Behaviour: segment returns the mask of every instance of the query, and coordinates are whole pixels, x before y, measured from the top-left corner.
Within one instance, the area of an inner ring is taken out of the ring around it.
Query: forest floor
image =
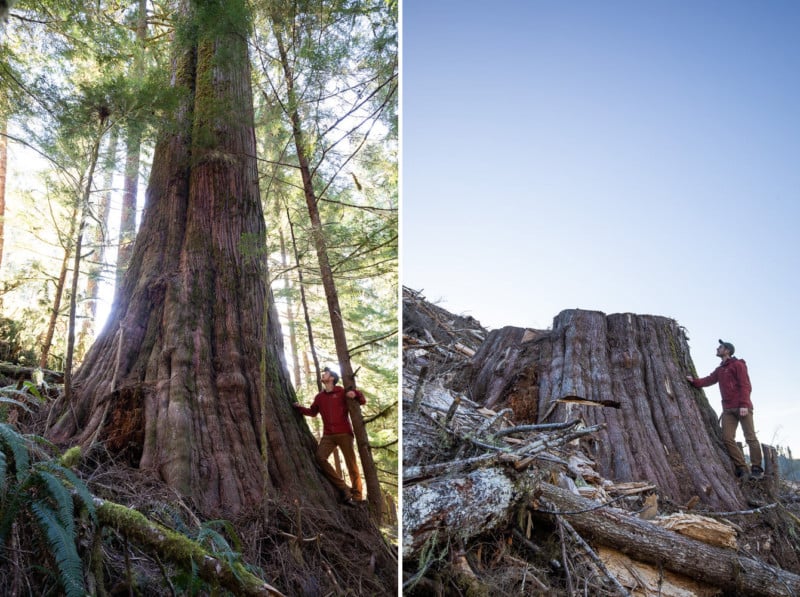
[[[148,524],[175,531],[212,556],[217,570],[232,570],[232,578],[222,582],[225,572],[205,571],[195,555],[188,566],[178,558],[170,559],[172,547],[153,547],[124,526],[93,523],[85,513],[75,510],[74,539],[83,568],[84,591],[71,594],[114,595],[233,595],[237,594],[309,596],[338,595],[396,595],[398,567],[395,529],[377,529],[371,521],[366,504],[321,510],[277,496],[232,520],[207,520],[194,506],[155,477],[130,465],[122,454],[112,455],[97,444],[70,467],[94,498],[123,506],[128,511],[143,514]],[[43,536],[30,509],[10,507],[14,501],[34,500],[42,493],[6,478],[0,488],[0,532],[6,543],[0,549],[0,585],[3,595],[55,595],[64,594],[64,575],[59,558],[65,555],[59,539]],[[46,405],[29,412],[3,404],[0,419],[28,438],[34,438],[41,462],[57,462],[60,454],[42,439],[50,416]],[[10,459],[0,458],[0,473],[12,472]],[[55,398],[61,389],[50,384],[45,401]],[[1,387],[16,388],[16,379],[0,379]],[[9,448],[3,427],[0,448]],[[247,585],[248,578],[264,581],[260,586]]]
[[[522,471],[532,478],[564,489],[610,511],[646,534],[650,522],[723,549],[735,564],[738,557],[777,572],[760,594],[775,595],[795,594],[789,585],[781,586],[781,570],[792,578],[800,573],[800,484],[772,479],[740,481],[748,506],[740,511],[724,513],[700,511],[694,503],[674,504],[646,479],[632,483],[618,483],[601,477],[580,448],[580,441],[547,430],[526,430],[511,408],[488,409],[468,399],[463,380],[469,376],[469,363],[488,333],[476,319],[457,316],[429,302],[419,293],[404,287],[403,333],[404,497],[403,584],[407,595],[478,595],[503,594],[564,595],[743,595],[751,593],[735,584],[715,585],[700,573],[674,574],[666,566],[654,566],[636,555],[647,550],[633,544],[620,550],[603,544],[601,534],[578,533],[567,522],[569,517],[545,514],[554,504],[545,502],[540,490],[532,492],[511,509],[474,490],[474,486],[491,471],[500,471],[509,478],[519,478]],[[475,514],[474,529],[470,517],[461,517],[457,528],[448,528],[460,496],[447,488],[457,487]],[[522,441],[531,446],[546,444],[532,459],[520,459],[513,455]],[[441,500],[441,507],[407,508],[411,495],[416,503],[433,495]],[[481,499],[495,502],[483,509]],[[516,427],[521,433],[504,433]]]

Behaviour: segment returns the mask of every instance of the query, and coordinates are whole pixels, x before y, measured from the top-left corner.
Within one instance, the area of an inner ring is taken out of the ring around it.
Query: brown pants
[[[725,409],[720,417],[723,441],[730,456],[737,468],[747,468],[743,453],[735,440],[737,425],[741,423],[743,433],[749,450],[751,465],[762,467],[762,455],[761,446],[756,436],[754,428],[753,411],[749,410],[747,416],[739,417],[739,408],[736,409]]]
[[[338,446],[342,453],[353,485],[352,490],[352,498],[356,500],[362,500],[362,483],[356,459],[354,448],[354,439],[352,435],[346,433],[340,434],[323,435],[319,443],[316,458],[325,475],[335,487],[346,495],[350,494],[350,489],[342,478],[338,475],[333,467],[327,460],[330,455]]]

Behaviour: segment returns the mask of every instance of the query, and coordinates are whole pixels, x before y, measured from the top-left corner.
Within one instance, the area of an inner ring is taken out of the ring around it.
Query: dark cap
[[[334,385],[339,382],[339,377],[338,373],[337,373],[328,367],[323,368],[323,372],[328,372],[330,376],[332,376],[334,380]]]
[[[726,348],[731,356],[733,356],[735,349],[734,345],[732,343],[723,341],[724,340],[719,339],[719,343]]]

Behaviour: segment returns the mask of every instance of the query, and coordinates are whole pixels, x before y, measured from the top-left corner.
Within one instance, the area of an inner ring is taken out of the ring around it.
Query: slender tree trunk
[[[78,341],[78,347],[85,347],[93,332],[97,311],[97,306],[99,299],[100,281],[106,266],[106,251],[108,240],[107,233],[111,209],[111,198],[118,140],[117,128],[113,128],[110,133],[107,151],[104,180],[103,184],[105,191],[102,195],[98,211],[97,224],[94,229],[93,242],[95,249],[94,263],[89,271],[86,287],[87,304],[86,315]],[[85,352],[85,349],[78,352]]]
[[[101,121],[97,136],[92,148],[88,172],[86,176],[85,187],[78,207],[79,213],[79,220],[78,233],[75,242],[72,283],[69,307],[68,330],[66,360],[64,369],[65,377],[64,387],[65,387],[64,399],[69,404],[72,398],[72,370],[75,342],[75,334],[77,299],[78,283],[80,275],[80,271],[82,244],[86,223],[95,171],[99,153],[99,149],[105,130],[105,125]]]
[[[7,120],[4,114],[0,114],[0,268],[2,268],[4,247],[4,232],[5,210],[6,180],[7,174]]]
[[[136,219],[142,130],[138,123],[134,122],[127,127],[126,154],[123,188],[123,198],[119,229],[119,247],[118,251],[116,285],[118,289],[121,284],[122,276],[129,266],[136,234]],[[144,73],[144,55],[147,31],[147,0],[138,0],[137,29],[137,40],[140,47],[135,57],[132,69],[134,77],[141,78]]]
[[[300,289],[301,301],[309,344],[309,349],[311,353],[314,365],[315,373],[315,380],[318,392],[323,390],[320,378],[321,372],[315,345],[313,332],[306,297],[302,269],[293,224],[287,208],[287,217],[289,224],[292,241],[294,256],[298,271],[298,281]],[[304,355],[306,360],[305,365],[306,379],[310,376],[309,364],[307,360],[307,355]]]
[[[267,284],[265,226],[258,186],[244,0],[233,0],[222,7],[216,2],[192,2],[192,10],[182,7],[191,20],[193,36],[176,37],[175,81],[185,92],[174,123],[167,124],[156,147],[141,228],[108,323],[75,375],[75,420],[66,410],[50,433],[55,441],[88,444],[97,437],[111,453],[124,454],[134,463],[157,474],[178,492],[193,499],[203,512],[228,516],[260,504],[266,493],[280,491],[314,504],[335,508],[335,495],[325,485],[313,459],[314,440],[294,410],[279,324]]]
[[[306,146],[303,137],[303,132],[294,89],[294,77],[283,42],[279,27],[275,25],[274,30],[286,81],[289,101],[289,117],[292,123],[293,135],[301,173],[305,198],[311,223],[313,239],[320,268],[320,272],[326,297],[333,335],[343,383],[345,389],[356,388],[337,291],[329,261],[324,233],[319,213]],[[380,521],[383,501],[378,477],[360,407],[356,400],[348,400],[348,407],[363,469],[367,488],[369,506],[374,520]]]
[[[279,233],[281,252],[281,259],[284,272],[283,280],[286,300],[286,311],[287,323],[289,327],[289,338],[293,369],[295,387],[300,387],[301,383],[299,356],[298,352],[295,325],[295,321],[293,313],[292,304],[289,291],[291,287],[288,272],[287,248],[285,242],[283,230],[281,229]]]
[[[53,339],[58,320],[69,267],[69,263],[72,253],[72,240],[75,235],[78,219],[78,208],[76,204],[70,220],[70,230],[64,242],[64,252],[58,279],[56,283],[54,298],[47,329],[45,333],[40,356],[40,367],[46,370],[47,366]]]

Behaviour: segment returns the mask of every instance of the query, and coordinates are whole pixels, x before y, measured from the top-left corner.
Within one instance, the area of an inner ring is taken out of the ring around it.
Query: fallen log
[[[0,362],[0,375],[17,380],[31,380],[38,373],[40,373],[43,381],[49,384],[59,384],[64,383],[64,373],[36,367],[28,367],[5,362]]]
[[[428,543],[446,543],[448,539],[456,537],[467,539],[507,524],[510,514],[519,503],[520,496],[529,495],[533,487],[533,476],[507,474],[500,466],[474,471],[460,477],[443,477],[403,488],[403,557],[408,558],[416,557]]]
[[[433,543],[444,543],[455,537],[466,540],[509,524],[520,503],[537,495],[549,505],[533,508],[540,513],[560,515],[592,543],[613,548],[639,561],[652,564],[736,594],[771,597],[800,595],[800,576],[788,572],[740,554],[735,550],[718,547],[684,536],[616,509],[603,506],[547,483],[537,482],[534,474],[518,474],[500,467],[476,470],[459,478],[446,477],[404,488],[403,541],[403,558],[414,558]]]
[[[230,561],[223,557],[217,557],[189,538],[148,519],[140,512],[112,502],[94,497],[94,503],[98,519],[102,524],[113,528],[135,542],[153,550],[162,558],[183,567],[188,570],[196,569],[198,576],[213,585],[217,584],[237,595],[257,597],[284,597],[284,594],[247,570],[242,563]]]
[[[648,521],[638,519],[613,508],[598,508],[596,503],[549,484],[541,483],[539,487],[540,497],[548,502],[548,511],[555,509],[570,522],[577,531],[591,538],[592,542],[614,548],[638,561],[649,563],[740,595],[774,597],[800,595],[800,576],[743,555],[733,550],[709,545],[662,528]]]

